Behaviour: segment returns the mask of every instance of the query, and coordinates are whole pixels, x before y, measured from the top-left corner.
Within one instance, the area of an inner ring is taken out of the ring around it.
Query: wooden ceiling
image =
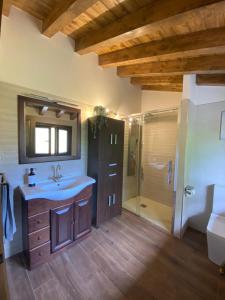
[[[99,65],[103,67],[118,67],[118,76],[131,78],[131,84],[139,85],[142,89],[182,91],[182,81],[183,74],[209,74],[196,79],[199,84],[210,84],[210,77],[213,85],[224,84],[225,64],[225,1],[209,0],[97,0],[4,0],[3,7],[3,14],[8,15],[12,4],[43,21],[42,33],[50,38],[59,31],[75,39],[75,51],[82,55],[93,52],[99,55]]]

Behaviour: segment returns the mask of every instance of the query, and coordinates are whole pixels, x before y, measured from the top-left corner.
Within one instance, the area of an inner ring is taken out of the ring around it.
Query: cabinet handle
[[[0,255],[0,265],[3,264],[4,260],[4,257],[2,252]]]
[[[61,215],[67,213],[70,209],[70,207],[66,208],[56,212],[57,215]]]
[[[111,163],[107,165],[110,167],[117,166],[117,163]]]
[[[88,200],[83,200],[85,201],[81,201],[79,204],[80,207],[84,206],[88,204]]]
[[[113,197],[113,205],[115,205],[116,201],[116,194],[114,192]]]
[[[112,173],[108,175],[110,177],[117,176],[117,173]]]
[[[39,235],[37,238],[38,241],[42,239],[41,238]]]
[[[117,143],[117,134],[115,134],[115,146]]]
[[[111,133],[110,138],[110,142],[112,146],[113,143],[113,134]]]
[[[108,206],[111,207],[111,195],[109,195],[108,198]]]

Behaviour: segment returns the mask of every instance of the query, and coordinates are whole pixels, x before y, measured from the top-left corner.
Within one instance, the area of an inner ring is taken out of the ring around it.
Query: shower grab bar
[[[172,176],[173,166],[173,162],[171,159],[168,163],[168,173],[167,177],[168,185],[171,185],[172,181]]]

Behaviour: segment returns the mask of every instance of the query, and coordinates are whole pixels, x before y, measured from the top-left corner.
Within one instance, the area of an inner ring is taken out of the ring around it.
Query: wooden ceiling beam
[[[197,85],[210,86],[225,86],[225,74],[198,74],[196,77],[196,81]]]
[[[58,32],[68,25],[76,18],[86,11],[89,8],[98,2],[100,0],[66,0],[62,1],[59,1],[59,3],[52,11],[47,18],[43,21],[42,32],[45,36],[51,37]]]
[[[131,84],[136,85],[142,85],[140,86],[147,85],[151,85],[155,84],[160,85],[179,84],[182,84],[183,82],[183,76],[181,75],[177,75],[173,76],[155,76],[137,77],[132,77],[131,80]]]
[[[225,53],[225,26],[220,28],[215,28],[183,35],[175,36],[165,39],[142,44],[136,46],[113,52],[104,54],[99,56],[99,64],[104,67],[112,66],[116,66],[127,65],[134,63],[142,63],[151,61],[155,58],[166,59],[174,59],[176,55],[180,53],[183,58],[190,51],[191,56],[195,56],[200,55],[206,50],[211,50],[214,54],[218,51],[217,47],[223,47],[221,52]]]
[[[198,57],[188,58],[182,58],[174,60],[155,62],[146,63],[142,64],[138,64],[125,66],[121,66],[117,68],[117,74],[121,77],[130,77],[151,75],[156,74],[161,75],[172,74],[176,75],[181,74],[188,74],[211,73],[225,73],[225,54],[220,55],[207,55]]]
[[[173,16],[206,6],[218,2],[222,2],[217,0],[187,0],[183,1],[177,0],[162,0],[158,1],[152,1],[144,7],[111,23],[103,28],[94,31],[76,40],[75,51],[81,54],[97,51],[96,50],[100,47],[118,43],[147,34],[150,29],[152,24],[156,23],[169,18]]]
[[[145,85],[141,86],[142,91],[143,90],[160,91],[177,92],[182,92],[183,88],[183,86],[181,85]]]
[[[12,0],[3,0],[3,15],[8,17],[10,12],[10,9],[12,4]]]

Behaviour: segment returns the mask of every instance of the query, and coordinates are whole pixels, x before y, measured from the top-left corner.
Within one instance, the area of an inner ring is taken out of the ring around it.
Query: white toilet
[[[213,205],[212,214],[211,214],[207,228],[208,255],[209,259],[216,264],[220,266],[225,265],[225,187],[216,185],[214,186]]]

